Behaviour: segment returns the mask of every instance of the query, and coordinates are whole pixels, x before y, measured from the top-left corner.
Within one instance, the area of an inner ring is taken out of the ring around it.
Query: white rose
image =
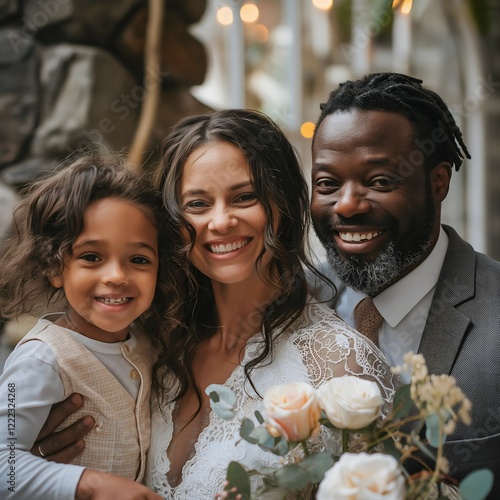
[[[357,454],[345,453],[335,465],[327,471],[318,489],[316,500],[401,500],[405,498],[406,490],[404,477],[399,467],[397,460],[391,456],[377,453],[373,454],[361,453]]]
[[[264,395],[264,402],[267,425],[272,427],[270,430],[273,435],[275,430],[288,441],[298,442],[306,439],[319,430],[319,421],[321,414],[321,410],[314,389],[309,385],[305,383],[290,383],[271,387]]]
[[[328,418],[333,425],[338,428],[356,430],[365,427],[377,419],[380,413],[381,406],[383,402],[379,387],[375,382],[366,380],[353,376],[345,376],[332,379],[318,388],[317,392],[321,407],[325,412]]]

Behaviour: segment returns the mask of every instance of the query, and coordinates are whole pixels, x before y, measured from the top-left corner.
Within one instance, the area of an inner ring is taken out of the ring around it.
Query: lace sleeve
[[[309,375],[310,382],[315,388],[331,378],[347,375],[354,375],[377,382],[385,402],[383,413],[387,413],[389,404],[393,398],[395,390],[403,383],[398,375],[393,374],[382,353],[377,347],[335,315],[334,311],[321,304],[310,304],[306,309],[302,323],[298,325],[294,342],[301,355]]]

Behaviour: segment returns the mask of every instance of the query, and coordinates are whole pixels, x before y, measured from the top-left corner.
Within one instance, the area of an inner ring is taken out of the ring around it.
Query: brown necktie
[[[356,329],[363,334],[370,340],[378,346],[378,333],[384,319],[374,304],[372,298],[368,297],[360,302],[355,308],[354,313],[354,320]]]

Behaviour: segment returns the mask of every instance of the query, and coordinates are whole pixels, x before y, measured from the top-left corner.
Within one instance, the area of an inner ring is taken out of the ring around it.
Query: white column
[[[412,33],[411,17],[410,14],[402,14],[400,10],[398,10],[394,13],[393,24],[393,70],[396,72],[410,74],[410,56]]]
[[[370,72],[371,66],[371,59],[372,39],[369,20],[370,20],[370,9],[365,0],[352,0],[352,31],[350,51],[350,64],[354,77],[360,77]]]
[[[233,22],[228,28],[228,36],[226,39],[226,43],[228,58],[229,92],[229,107],[234,108],[240,108],[245,107],[245,67],[244,46],[243,27],[240,15],[241,0],[232,0],[229,4],[233,13]]]
[[[457,6],[456,10],[459,30],[461,35],[463,63],[462,68],[465,83],[463,108],[466,120],[466,129],[464,133],[464,140],[472,156],[472,160],[467,160],[466,181],[466,237],[477,251],[485,253],[487,249],[486,216],[486,184],[485,127],[484,108],[487,104],[488,94],[487,86],[481,85],[484,77],[481,61],[481,51],[476,29],[472,24],[467,11],[468,7],[463,0],[456,0]]]
[[[286,122],[287,127],[294,133],[298,131],[302,123],[302,43],[301,14],[301,0],[282,0],[282,7],[284,15],[285,24],[290,31],[291,35],[291,39],[288,52],[287,71],[287,77],[289,100]]]

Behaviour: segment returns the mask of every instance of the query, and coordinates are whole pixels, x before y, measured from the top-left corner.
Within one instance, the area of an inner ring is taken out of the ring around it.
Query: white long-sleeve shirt
[[[0,380],[0,499],[31,500],[41,499],[60,500],[71,500],[75,498],[75,492],[84,467],[50,462],[29,453],[46,419],[53,404],[62,400],[64,396],[64,389],[55,357],[49,346],[42,342],[32,341],[17,346],[6,362]],[[106,343],[87,338],[75,332],[70,332],[76,339],[87,347],[108,369],[135,399],[139,389],[140,379],[131,377],[133,366],[122,356],[121,343]],[[124,342],[133,350],[136,340],[132,336]]]

